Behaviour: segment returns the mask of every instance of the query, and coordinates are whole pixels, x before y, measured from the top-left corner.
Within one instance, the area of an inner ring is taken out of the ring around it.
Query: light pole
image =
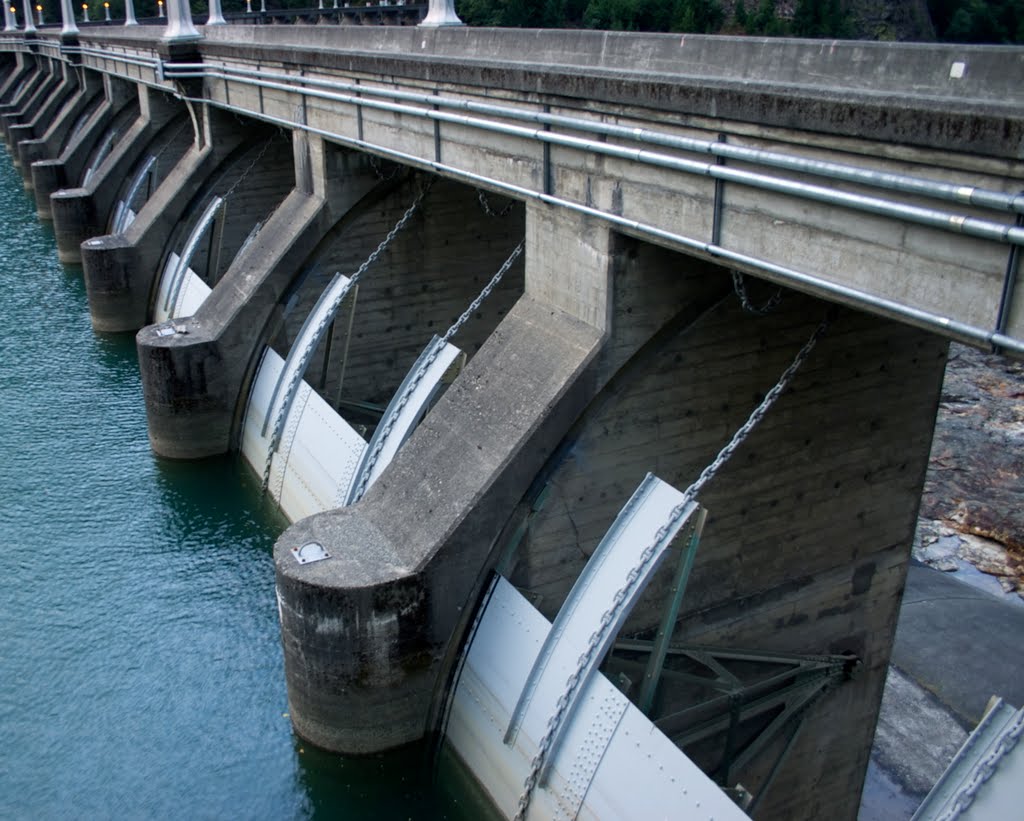
[[[83,18],[82,19],[83,23],[85,22],[89,22],[90,20],[88,13],[88,3],[82,3]]]
[[[37,19],[37,23],[40,27],[44,24],[43,13],[43,7],[41,4],[37,4],[36,9],[38,17]]]
[[[139,25],[135,15],[133,0],[125,0],[125,11],[126,15],[125,26],[135,26]]]
[[[105,18],[106,22],[111,22],[110,7],[110,2],[104,2]]]
[[[5,15],[5,25],[4,32],[17,31],[16,9],[13,5],[7,6],[6,4],[4,9]]]
[[[33,14],[32,0],[24,0],[23,5],[25,23],[24,32],[27,34],[36,32],[36,27],[34,23]]]

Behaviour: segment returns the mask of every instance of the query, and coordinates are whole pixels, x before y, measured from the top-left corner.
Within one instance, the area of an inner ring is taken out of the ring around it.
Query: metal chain
[[[275,132],[266,142],[256,156],[244,171],[231,186],[222,198],[227,201],[238,187],[248,176],[253,169],[263,157],[275,139],[279,136],[279,132]]]
[[[570,675],[549,719],[519,797],[514,821],[523,821],[533,793],[558,729],[582,682],[583,673],[591,664],[594,655],[602,644],[602,638],[613,623],[621,607],[642,578],[653,559],[658,546],[685,513],[686,509],[749,435],[788,386],[794,376],[831,323],[832,317],[831,311],[820,323],[777,382],[717,456],[702,472],[696,481],[686,489],[680,502],[672,511],[668,520],[657,532],[627,576],[625,582],[614,595],[611,606],[603,613],[597,628],[591,635],[586,648],[579,658],[574,672]]]
[[[442,338],[444,342],[448,342],[460,329],[491,293],[524,250],[525,239],[519,243],[475,300],[469,306],[449,329]]]
[[[364,273],[377,259],[406,225],[416,211],[432,185],[432,180],[419,192],[409,207],[386,236],[349,279],[349,283],[336,297],[318,325],[313,338],[318,339],[333,317],[344,297]],[[285,411],[290,403],[282,401],[276,416],[264,467],[261,490],[265,493],[268,487],[273,457],[279,444],[281,432],[285,421]],[[302,352],[287,389],[285,396],[291,396],[297,387],[299,382],[303,378],[315,345],[309,345]]]
[[[402,170],[403,166],[397,163],[393,163],[391,173],[386,176],[383,172],[380,160],[376,155],[370,154],[368,156],[369,165],[379,180],[388,182],[395,178]]]
[[[395,407],[395,413],[390,414],[382,434],[377,438],[374,448],[368,456],[353,495],[353,501],[358,501],[366,491],[370,475],[386,443],[401,412],[431,366],[449,341],[490,294],[522,252],[525,244],[525,238],[516,247],[475,300],[434,346],[405,388]]]
[[[744,274],[732,269],[731,273],[734,291],[739,299],[744,310],[752,314],[763,316],[775,310],[781,302],[783,292],[781,287],[762,306],[756,306],[752,304],[747,293]]]
[[[972,803],[981,787],[992,775],[1003,757],[1015,747],[1024,731],[1024,712],[1018,712],[1011,728],[984,758],[976,764],[966,785],[947,809],[938,817],[937,821],[955,821]]]
[[[478,196],[478,200],[485,213],[489,216],[499,218],[504,217],[511,211],[517,200],[511,199],[502,210],[495,212],[491,206],[487,198],[486,193],[483,189],[477,189]]]

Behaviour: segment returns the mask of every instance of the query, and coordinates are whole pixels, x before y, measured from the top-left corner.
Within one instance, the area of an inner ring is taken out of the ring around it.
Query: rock
[[[957,532],[963,536],[963,544],[956,555],[984,571],[1004,579],[1017,590],[1024,586],[1024,363],[953,344],[946,372],[920,512],[923,519],[942,523],[923,530],[915,556],[934,566],[949,562],[948,544],[937,550],[931,549]]]

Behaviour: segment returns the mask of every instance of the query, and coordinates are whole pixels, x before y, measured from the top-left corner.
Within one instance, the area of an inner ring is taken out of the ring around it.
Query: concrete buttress
[[[148,321],[151,294],[169,234],[183,220],[192,201],[225,159],[248,138],[229,115],[203,106],[200,112],[202,133],[156,190],[124,234],[108,235],[87,240],[82,246],[82,261],[93,326],[100,331],[135,331]]]

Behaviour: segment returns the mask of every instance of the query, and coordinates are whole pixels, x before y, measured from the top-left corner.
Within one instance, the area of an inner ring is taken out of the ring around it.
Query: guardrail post
[[[456,13],[454,6],[454,0],[430,0],[427,15],[419,25],[425,27],[458,26],[464,25]]]
[[[137,26],[139,24],[136,18],[134,7],[133,0],[125,0],[125,14],[126,12],[125,26]]]
[[[227,25],[227,20],[223,17],[221,0],[210,0],[209,5],[209,16],[206,25]]]
[[[187,0],[168,0],[166,5],[168,22],[165,34],[162,39],[165,42],[184,42],[201,39],[201,35],[193,24],[190,6]]]
[[[25,18],[24,32],[27,34],[36,32],[36,28],[33,17],[33,13],[32,0],[23,0],[23,6]]]

